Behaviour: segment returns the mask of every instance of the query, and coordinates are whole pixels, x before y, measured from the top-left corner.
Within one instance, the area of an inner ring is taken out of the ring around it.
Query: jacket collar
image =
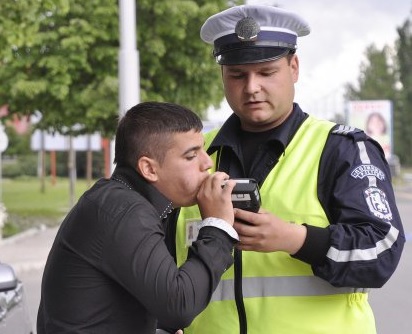
[[[307,114],[303,112],[297,103],[293,103],[293,110],[289,117],[280,125],[273,129],[267,140],[268,144],[276,144],[281,145],[281,151],[283,152],[290,141],[294,134],[302,123],[308,116]],[[209,155],[213,154],[219,147],[224,146],[231,147],[235,152],[238,147],[234,144],[239,142],[240,124],[240,119],[234,112],[226,121],[212,142],[207,151]]]
[[[121,166],[117,165],[110,179],[119,182],[128,187],[128,188],[137,192],[147,199],[155,208],[159,214],[159,217],[162,219],[166,218],[173,210],[172,202],[168,199],[152,185],[145,180],[136,170],[130,167],[126,166]]]

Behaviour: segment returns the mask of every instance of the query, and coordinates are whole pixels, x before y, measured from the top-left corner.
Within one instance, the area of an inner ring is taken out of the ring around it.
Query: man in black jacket
[[[232,249],[238,238],[237,234],[233,228],[234,217],[231,194],[235,181],[227,181],[228,175],[222,172],[210,174],[208,170],[212,167],[212,161],[204,149],[204,140],[201,132],[202,122],[194,113],[184,107],[168,103],[145,102],[131,108],[120,121],[116,132],[115,155],[116,169],[110,179],[101,179],[83,195],[62,223],[49,255],[43,277],[37,325],[37,334],[52,333],[155,333],[158,318],[166,328],[185,328],[206,306],[223,273],[232,263]],[[174,229],[178,207],[193,205],[196,201],[201,209],[203,220],[201,228],[192,233],[198,233],[197,240],[192,244],[186,263],[178,268],[164,241],[165,233]]]

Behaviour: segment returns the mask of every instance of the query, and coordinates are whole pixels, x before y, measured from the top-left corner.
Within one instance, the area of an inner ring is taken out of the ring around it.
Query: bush
[[[23,230],[16,225],[17,224],[7,222],[3,227],[2,232],[2,237],[5,238],[12,236],[22,231]]]
[[[3,161],[2,171],[2,175],[6,178],[14,178],[22,176],[37,176],[37,169],[38,161],[37,154],[31,154],[29,155],[22,155],[12,159],[8,159]]]

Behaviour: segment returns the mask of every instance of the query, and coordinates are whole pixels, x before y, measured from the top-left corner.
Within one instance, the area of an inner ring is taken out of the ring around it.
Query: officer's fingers
[[[239,209],[234,209],[234,211],[235,217],[239,219],[239,220],[250,221],[253,216],[253,213],[250,212],[245,210]]]
[[[236,244],[236,248],[240,250],[247,251],[258,251],[258,244],[252,242],[244,237],[240,237],[240,241]]]
[[[244,240],[249,242],[253,242],[253,239],[255,239],[257,235],[256,227],[249,225],[244,222],[240,222],[235,220],[235,222],[233,226],[236,231],[241,239],[243,238]]]

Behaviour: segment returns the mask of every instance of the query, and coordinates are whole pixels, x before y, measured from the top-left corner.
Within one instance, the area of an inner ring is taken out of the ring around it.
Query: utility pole
[[[123,116],[128,109],[140,102],[140,81],[139,54],[137,49],[136,18],[136,0],[119,0],[119,16],[120,38],[119,63],[118,62],[119,90],[119,117]],[[112,140],[111,147],[111,160],[113,160],[114,154],[114,143]],[[113,172],[114,166],[115,165],[111,164]]]
[[[138,103],[140,99],[140,85],[139,56],[137,48],[136,25],[136,4],[135,0],[120,0],[119,3],[120,8],[119,9],[120,16],[119,20],[120,30],[119,70],[119,115],[123,115],[128,109]]]

